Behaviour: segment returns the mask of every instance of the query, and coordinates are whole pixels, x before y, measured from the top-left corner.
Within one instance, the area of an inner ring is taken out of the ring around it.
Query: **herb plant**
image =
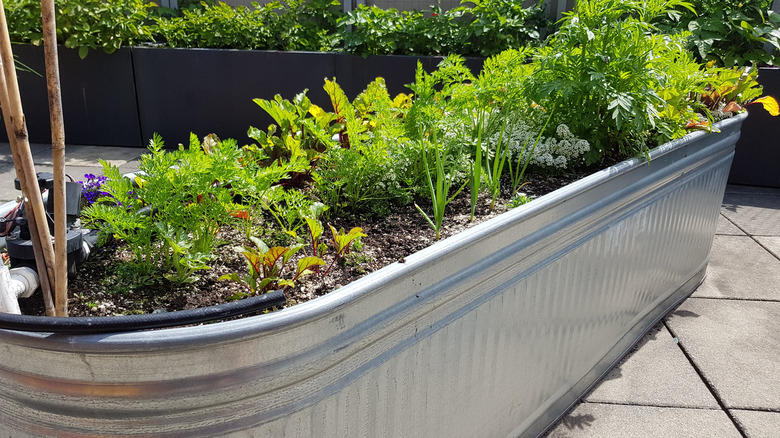
[[[560,29],[534,59],[535,70],[529,83],[529,96],[546,110],[555,113],[556,120],[566,125],[576,137],[589,139],[591,146],[584,156],[587,164],[596,163],[609,156],[630,155],[647,149],[646,138],[648,132],[657,130],[659,125],[676,122],[661,118],[659,111],[666,103],[659,93],[667,80],[665,69],[678,60],[685,51],[682,37],[661,35],[650,22],[654,18],[686,3],[675,0],[668,0],[646,3],[622,0],[582,0],[577,3],[576,12],[566,14]]]
[[[100,198],[82,212],[87,225],[98,229],[103,241],[112,236],[126,242],[135,255],[133,263],[143,276],[160,271],[171,281],[182,283],[191,282],[194,270],[204,269],[215,244],[215,236],[221,225],[238,220],[230,214],[239,207],[234,201],[235,191],[251,193],[263,176],[253,176],[248,169],[240,165],[241,151],[232,140],[223,142],[208,136],[202,143],[193,135],[188,148],[181,147],[175,151],[166,151],[161,139],[156,136],[150,145],[150,154],[143,155],[140,166],[141,174],[133,181],[121,175],[117,168],[104,162],[104,174],[107,178],[102,187],[110,196]]]
[[[425,171],[423,175],[431,200],[433,212],[433,220],[415,203],[418,210],[435,231],[435,238],[440,238],[445,207],[467,185],[468,179],[450,196],[451,189],[458,179],[462,179],[462,171],[466,168],[458,158],[462,154],[456,149],[457,143],[443,141],[446,125],[442,122],[447,118],[448,108],[458,107],[457,93],[463,85],[473,80],[473,75],[463,64],[461,57],[451,56],[442,61],[436,71],[429,74],[418,64],[415,83],[408,86],[415,94],[416,98],[407,116],[407,129],[418,145]]]

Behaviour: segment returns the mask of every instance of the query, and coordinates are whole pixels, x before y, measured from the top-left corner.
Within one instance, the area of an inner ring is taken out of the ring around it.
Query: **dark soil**
[[[139,278],[131,272],[122,270],[128,265],[120,262],[131,259],[126,248],[115,244],[100,248],[78,270],[76,277],[69,280],[69,316],[105,316],[174,311],[208,306],[227,302],[229,297],[239,292],[250,293],[248,286],[232,281],[219,280],[220,276],[234,272],[244,275],[248,272],[246,260],[235,248],[244,245],[250,245],[243,231],[226,228],[219,233],[218,240],[225,242],[216,249],[216,258],[207,270],[198,272],[199,279],[194,283],[178,286],[164,279]],[[349,254],[337,262],[326,276],[311,274],[286,291],[287,306],[307,301],[327,293],[394,262],[401,262],[409,255],[435,243],[434,232],[414,206],[397,207],[385,218],[365,220],[341,219],[330,222],[336,229],[360,227],[367,236],[362,238],[362,248]],[[505,192],[492,212],[489,208],[490,199],[485,195],[480,197],[475,221],[469,221],[470,201],[468,191],[464,190],[447,208],[441,238],[446,238],[506,211],[506,204],[510,194]],[[521,190],[530,196],[539,197],[588,174],[583,171],[560,176],[536,176]],[[23,314],[43,315],[42,295],[38,292],[30,298],[20,300]],[[323,235],[323,239],[330,234],[328,229]]]

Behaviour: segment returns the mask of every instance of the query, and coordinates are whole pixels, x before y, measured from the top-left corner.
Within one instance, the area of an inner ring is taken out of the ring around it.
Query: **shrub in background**
[[[691,4],[695,13],[691,10],[679,7],[673,12],[658,19],[658,26],[668,32],[690,31],[688,47],[700,62],[714,61],[719,65],[728,67],[749,65],[753,63],[761,65],[775,65],[780,44],[780,16],[769,9],[773,0],[692,0]]]

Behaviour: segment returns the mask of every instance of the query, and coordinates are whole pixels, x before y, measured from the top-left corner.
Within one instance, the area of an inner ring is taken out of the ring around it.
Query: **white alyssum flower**
[[[513,160],[528,159],[531,165],[560,169],[566,169],[569,163],[576,161],[591,148],[589,142],[575,137],[566,125],[562,124],[555,129],[555,137],[539,136],[540,127],[525,120],[521,120],[509,129],[508,147]],[[497,141],[499,136],[495,134],[491,140]]]

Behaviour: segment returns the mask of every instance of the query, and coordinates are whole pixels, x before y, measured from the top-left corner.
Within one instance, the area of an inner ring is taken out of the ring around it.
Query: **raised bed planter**
[[[720,123],[721,134],[696,133],[653,150],[650,164],[638,158],[622,162],[417,253],[323,297],[278,312],[217,324],[143,332],[78,335],[0,331],[1,431],[11,436],[108,436],[203,437],[221,436],[350,437],[470,437],[535,436],[556,420],[650,328],[698,285],[705,273],[734,148],[744,115]]]
[[[744,134],[738,143],[728,183],[747,185],[780,188],[780,123],[758,105],[747,106],[750,117],[746,120]],[[769,68],[759,68],[758,82],[763,86],[763,94],[780,97],[780,68],[775,67]]]

